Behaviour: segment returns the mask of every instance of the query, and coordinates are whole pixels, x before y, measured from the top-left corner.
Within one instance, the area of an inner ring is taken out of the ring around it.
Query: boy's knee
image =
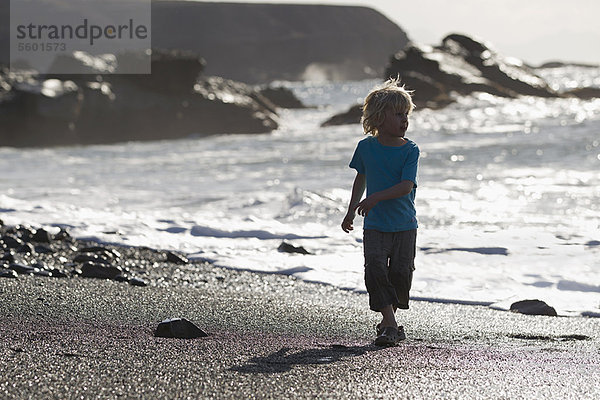
[[[390,270],[389,275],[390,282],[396,287],[401,286],[406,287],[410,287],[411,285],[413,274],[413,269],[414,269],[411,265],[407,264],[402,266],[399,268],[394,268]]]

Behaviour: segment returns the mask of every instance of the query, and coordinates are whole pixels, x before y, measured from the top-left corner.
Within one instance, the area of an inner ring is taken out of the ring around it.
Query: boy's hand
[[[371,209],[380,201],[376,194],[372,194],[374,195],[369,196],[357,204],[355,208],[356,212],[360,215],[364,217],[366,217]]]
[[[348,233],[354,229],[353,227],[354,213],[355,212],[349,212],[344,218],[344,219],[341,225],[343,231],[347,233]]]

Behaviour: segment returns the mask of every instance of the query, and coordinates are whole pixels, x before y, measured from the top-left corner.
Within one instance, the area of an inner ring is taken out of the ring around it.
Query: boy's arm
[[[371,209],[380,201],[402,197],[410,193],[414,186],[414,182],[408,180],[404,180],[399,183],[387,189],[372,194],[357,204],[356,209],[359,215],[366,216]]]
[[[353,221],[355,216],[356,210],[358,206],[366,187],[366,176],[363,174],[357,173],[353,183],[351,199],[348,206],[348,210],[346,215],[341,225],[343,230],[348,233],[349,231],[353,230]]]

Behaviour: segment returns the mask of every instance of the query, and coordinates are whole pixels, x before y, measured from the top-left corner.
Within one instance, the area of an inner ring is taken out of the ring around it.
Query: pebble
[[[524,300],[513,303],[510,307],[510,311],[523,314],[530,315],[536,315],[557,316],[557,313],[555,309],[544,302],[536,299],[537,300]]]
[[[9,269],[0,269],[0,278],[18,278],[18,275],[16,271]]]
[[[207,337],[209,335],[206,333],[191,322],[184,318],[175,318],[162,321],[157,327],[153,336],[159,337],[174,338],[185,338],[187,339],[203,337]]]
[[[35,253],[35,249],[33,245],[29,243],[25,243],[17,249],[17,253],[26,254],[31,254]]]
[[[129,279],[129,284],[133,285],[134,286],[144,287],[147,286],[147,283],[143,280],[139,278],[135,277],[131,277],[133,278]]]
[[[114,279],[118,276],[122,274],[122,270],[118,267],[102,264],[90,262],[87,262],[82,265],[81,270],[81,275],[84,277],[96,278],[105,279]]]
[[[45,243],[50,243],[52,242],[52,238],[49,232],[42,228],[36,230],[34,234],[32,236],[32,241],[36,242]]]
[[[178,264],[188,264],[189,260],[185,257],[174,253],[170,251],[166,252],[167,261],[170,262]]]
[[[3,235],[2,240],[7,247],[10,248],[15,249],[21,247],[24,243],[22,240],[16,237],[9,235]]]
[[[10,265],[9,263],[9,268],[19,274],[30,274],[34,272],[35,268],[30,266],[25,265],[18,263],[11,263]]]
[[[298,247],[293,245],[286,242],[282,242],[279,246],[278,249],[279,252],[292,253],[306,254],[310,254],[306,249],[300,246]]]

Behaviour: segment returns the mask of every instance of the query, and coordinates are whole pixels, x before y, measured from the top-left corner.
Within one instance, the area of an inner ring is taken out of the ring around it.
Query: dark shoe
[[[406,335],[403,326],[399,326],[398,329],[398,335],[399,341],[401,341],[406,339]]]
[[[378,346],[393,346],[397,344],[400,339],[399,332],[399,328],[389,327],[383,327],[380,335],[375,339],[374,344]]]
[[[406,339],[406,335],[403,326],[399,326],[398,328],[398,332],[399,340],[404,340]],[[382,334],[383,330],[383,328],[381,328],[381,324],[380,323],[376,325],[376,330],[377,336],[380,336]]]

